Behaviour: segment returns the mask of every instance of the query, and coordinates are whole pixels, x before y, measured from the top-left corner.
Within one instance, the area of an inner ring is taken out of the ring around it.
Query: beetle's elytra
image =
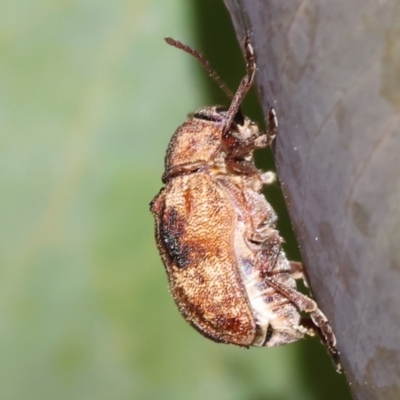
[[[318,332],[334,358],[338,360],[336,340],[328,321],[314,300],[297,291],[295,280],[303,277],[302,263],[288,261],[282,247],[283,240],[275,227],[277,216],[261,192],[264,185],[273,181],[273,173],[264,173],[256,168],[253,157],[253,150],[269,146],[275,137],[277,125],[274,109],[270,109],[268,134],[262,134],[255,123],[241,113],[240,106],[253,81],[256,69],[255,58],[252,47],[247,36],[244,43],[248,71],[233,96],[200,53],[175,40],[167,38],[168,43],[197,57],[231,98],[230,108],[215,106],[200,109],[178,128],[170,141],[166,155],[163,181],[165,185],[150,204],[156,223],[156,242],[167,273],[172,296],[185,320],[205,336],[215,341],[243,346],[275,346],[289,343]],[[310,319],[301,318],[300,312],[308,313]]]

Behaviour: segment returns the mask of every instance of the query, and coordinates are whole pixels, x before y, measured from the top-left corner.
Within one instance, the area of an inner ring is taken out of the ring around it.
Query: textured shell
[[[156,232],[157,244],[167,271],[171,292],[181,313],[187,321],[204,335],[216,341],[248,346],[254,341],[256,330],[255,322],[245,290],[234,250],[234,239],[237,217],[234,206],[225,189],[212,174],[205,172],[197,172],[189,175],[176,177],[162,190],[152,203],[152,211],[156,220]]]

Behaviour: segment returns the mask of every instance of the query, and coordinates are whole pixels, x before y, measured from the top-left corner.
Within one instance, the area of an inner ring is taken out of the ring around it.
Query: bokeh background
[[[205,105],[227,102],[223,94],[197,63],[184,53],[166,45],[162,37],[170,35],[202,50],[231,88],[235,90],[244,72],[244,62],[226,10],[221,1],[209,0],[71,0],[0,2],[0,334],[0,399],[239,399],[252,400],[271,399],[350,399],[344,378],[336,374],[326,352],[316,339],[308,339],[282,348],[245,350],[208,341],[187,325],[179,315],[168,292],[166,276],[154,243],[153,221],[148,203],[160,189],[164,155],[170,137],[189,112]],[[299,256],[278,186],[269,189],[267,194],[281,217],[280,226],[287,241],[287,253],[296,260]],[[253,92],[244,105],[244,112],[263,126],[263,117]],[[272,168],[270,153],[257,154],[259,166]]]

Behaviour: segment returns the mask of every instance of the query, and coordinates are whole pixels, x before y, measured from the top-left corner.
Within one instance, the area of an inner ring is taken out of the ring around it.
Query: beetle
[[[271,347],[290,343],[317,332],[333,357],[339,369],[339,354],[334,333],[327,319],[314,300],[296,289],[296,279],[305,278],[302,263],[288,261],[282,246],[283,240],[276,228],[277,215],[262,194],[263,186],[274,182],[274,173],[261,171],[254,164],[253,151],[270,146],[276,135],[278,126],[275,111],[271,108],[269,112],[269,129],[264,135],[255,123],[241,113],[240,106],[253,82],[256,70],[254,50],[247,35],[244,42],[246,73],[234,95],[230,92],[201,53],[174,39],[166,38],[167,43],[185,51],[197,58],[231,98],[230,107],[214,106],[201,108],[177,129],[170,141],[165,158],[165,170],[162,180],[165,185],[151,202],[151,211],[155,219],[156,241],[168,278],[170,291],[183,318],[204,336],[215,341],[244,347],[259,346]],[[309,318],[302,318],[301,313],[308,314]]]

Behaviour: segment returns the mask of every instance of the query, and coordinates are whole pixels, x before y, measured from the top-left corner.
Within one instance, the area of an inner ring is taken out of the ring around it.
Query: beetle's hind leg
[[[301,325],[307,329],[307,334],[311,336],[318,335],[320,339],[327,347],[329,351],[331,357],[336,367],[336,371],[341,374],[342,368],[340,361],[340,354],[336,346],[336,339],[328,320],[321,310],[317,309],[312,313],[310,313],[310,318],[301,318]],[[326,340],[327,335],[331,337],[330,343]],[[332,345],[334,346],[332,349]]]
[[[336,345],[336,339],[328,320],[321,310],[318,307],[315,301],[305,295],[290,287],[283,285],[272,277],[268,276],[265,278],[269,285],[279,292],[290,301],[302,312],[304,312],[310,315],[311,320],[315,326],[315,329],[320,332],[322,341],[324,342],[336,363],[338,371],[340,368],[340,364],[338,363],[339,357],[339,352]]]

